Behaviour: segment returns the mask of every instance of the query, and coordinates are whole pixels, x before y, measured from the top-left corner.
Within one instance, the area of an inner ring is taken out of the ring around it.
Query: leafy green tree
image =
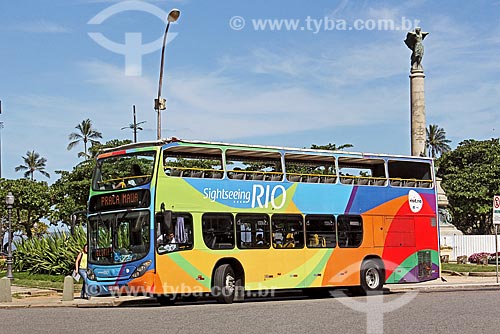
[[[436,158],[437,156],[450,151],[451,147],[449,146],[450,140],[446,139],[446,134],[445,130],[437,125],[430,124],[426,131],[426,148],[428,152],[428,157]]]
[[[47,159],[40,156],[38,152],[32,151],[27,151],[26,156],[21,158],[24,160],[24,165],[20,165],[14,168],[16,172],[21,171],[25,171],[24,176],[25,178],[29,178],[34,181],[34,173],[38,171],[43,175],[50,178],[49,173],[45,171]]]
[[[50,188],[50,192],[51,202],[53,206],[48,219],[54,224],[61,222],[69,226],[73,224],[72,215],[78,212],[85,212],[89,195],[92,173],[95,167],[95,160],[87,160],[74,167],[72,171],[55,171],[60,177]]]
[[[113,148],[118,147],[124,145],[130,144],[133,142],[130,140],[124,140],[115,139],[108,141],[104,144],[100,143],[96,143],[91,147],[89,149],[89,155],[91,158],[95,158],[100,154],[102,150],[109,148]]]
[[[331,165],[325,164],[318,165],[313,163],[311,164],[302,163],[288,163],[286,168],[288,173],[313,174],[334,174],[335,170],[334,171],[335,167],[332,163]],[[329,150],[333,151],[342,150],[353,147],[353,144],[345,144],[338,146],[335,144],[329,143],[325,145],[320,145],[312,144],[310,148],[312,149],[325,150]]]
[[[199,159],[192,159],[178,158],[177,161],[172,161],[168,163],[171,166],[188,168],[192,168],[211,169],[215,166],[220,166],[221,162],[217,160]]]
[[[313,149],[330,150],[334,151],[339,150],[343,150],[348,148],[352,148],[354,146],[351,144],[345,144],[338,146],[335,144],[329,143],[325,145],[320,145],[312,144],[310,148]]]
[[[98,131],[93,128],[92,123],[90,119],[86,119],[79,124],[75,127],[79,132],[74,132],[70,134],[68,138],[70,141],[66,150],[70,150],[75,147],[78,143],[83,142],[84,146],[84,151],[78,153],[78,157],[83,157],[88,160],[90,157],[88,154],[88,143],[89,141],[92,145],[99,144],[99,141],[96,139],[102,138],[102,134]]]
[[[60,222],[72,226],[72,215],[77,212],[82,212],[86,211],[87,203],[89,196],[92,175],[96,161],[93,159],[89,159],[75,166],[72,171],[55,171],[61,176],[55,183],[51,185],[50,189],[52,208],[49,218],[52,224],[56,224]],[[98,143],[94,144],[89,150],[88,155],[92,157],[96,157],[102,149],[107,148],[115,147],[131,143],[131,140],[111,140],[104,144]]]
[[[9,191],[15,196],[15,200],[12,213],[12,226],[13,230],[22,230],[30,239],[32,236],[35,224],[43,224],[41,219],[47,216],[50,209],[49,188],[46,182],[38,182],[27,179],[9,180],[0,180],[0,198],[4,198]],[[2,209],[2,217],[7,217],[5,206],[0,206]]]
[[[500,194],[500,149],[499,139],[494,139],[481,141],[471,140],[462,141],[456,149],[445,154],[438,160],[439,166],[438,176],[443,178],[441,184],[446,193],[449,203],[449,208],[452,218],[452,223],[460,230],[468,234],[489,234],[493,231],[492,216],[492,201],[494,195]]]

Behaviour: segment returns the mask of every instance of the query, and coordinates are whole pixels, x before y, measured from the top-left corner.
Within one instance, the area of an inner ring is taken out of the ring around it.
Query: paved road
[[[385,333],[498,333],[500,302],[500,289],[491,290],[420,293],[398,293],[377,297],[340,297],[321,299],[308,299],[297,297],[251,301],[229,305],[221,305],[211,302],[185,303],[170,307],[160,307],[152,303],[145,304],[141,306],[125,306],[110,308],[46,308],[10,309],[0,310],[0,333],[105,333],[307,333],[380,333],[383,327]],[[370,310],[368,319],[365,312]],[[357,311],[351,308],[362,309]],[[387,312],[382,316],[382,311]]]

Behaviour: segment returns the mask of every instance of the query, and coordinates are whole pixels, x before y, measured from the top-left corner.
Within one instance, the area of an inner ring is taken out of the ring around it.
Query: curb
[[[482,277],[496,277],[496,272],[469,272],[468,274],[469,276]]]
[[[466,284],[448,284],[438,285],[414,286],[410,286],[388,287],[391,293],[412,291],[427,292],[439,292],[462,291],[485,290],[500,290],[500,283],[468,283]]]
[[[37,302],[22,302],[4,303],[0,303],[0,309],[7,309],[30,308],[58,308],[62,307],[85,308],[97,308],[104,307],[108,308],[111,307],[118,306],[122,303],[116,303],[113,301],[106,300],[102,301],[90,302],[61,301],[61,299],[59,298],[54,300],[49,300]]]
[[[0,309],[44,308],[58,308],[63,307],[86,308],[105,308],[135,306],[155,303],[150,298],[134,297],[127,298],[105,297],[94,297],[89,300],[83,300],[77,299],[70,301],[62,301],[60,296],[55,297],[54,295],[45,297],[43,296],[38,297],[34,296],[7,303],[0,303]],[[413,291],[425,293],[438,292],[471,291],[487,290],[496,291],[500,291],[500,283],[458,283],[453,284],[439,284],[419,285],[413,284],[385,285],[383,290],[389,293],[401,293]]]
[[[459,272],[448,270],[444,270],[440,271],[444,274],[445,274],[453,276],[465,276],[484,277],[496,277],[496,272]]]

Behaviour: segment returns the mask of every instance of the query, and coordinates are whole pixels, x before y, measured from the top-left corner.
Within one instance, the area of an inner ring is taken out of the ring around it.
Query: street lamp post
[[[2,178],[2,166],[1,161],[2,163],[1,159],[2,147],[2,130],[4,127],[4,122],[1,122],[0,120],[0,178]]]
[[[7,262],[6,260],[7,266],[7,273],[6,277],[10,279],[11,280],[13,279],[12,268],[12,225],[11,221],[12,217],[12,210],[14,202],[14,197],[11,192],[8,192],[5,202],[7,206],[8,214],[8,247]]]
[[[164,35],[162,48],[160,69],[159,82],[157,99],[155,99],[155,108],[157,112],[157,139],[160,140],[161,138],[161,110],[166,110],[166,100],[161,97],[161,92],[163,77],[164,61],[164,57],[167,38],[168,31],[169,29],[170,23],[177,21],[180,15],[180,10],[176,9],[172,9],[169,13],[167,19],[167,23]]]

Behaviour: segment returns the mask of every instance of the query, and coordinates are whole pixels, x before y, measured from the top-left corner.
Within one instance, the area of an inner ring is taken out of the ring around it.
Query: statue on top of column
[[[427,32],[422,32],[420,27],[416,27],[414,32],[408,32],[405,40],[404,41],[405,43],[412,52],[411,59],[411,70],[423,70],[421,63],[423,57],[424,51],[424,47],[422,42],[429,33]]]

